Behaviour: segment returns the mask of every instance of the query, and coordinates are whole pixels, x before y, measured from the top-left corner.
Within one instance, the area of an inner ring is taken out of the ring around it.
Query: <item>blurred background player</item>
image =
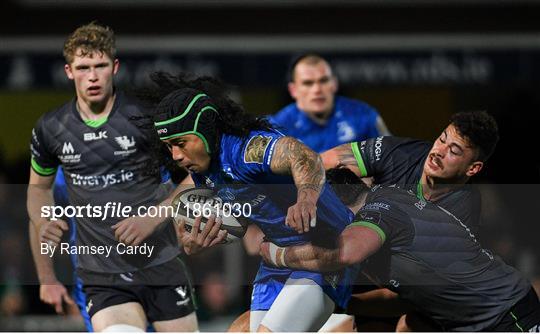
[[[158,134],[171,153],[164,158],[174,161],[178,167],[188,169],[195,185],[213,188],[219,197],[234,203],[249,203],[252,211],[247,220],[258,225],[268,239],[283,245],[299,244],[320,239],[328,242],[350,222],[351,213],[339,200],[326,184],[323,167],[318,155],[295,139],[274,131],[266,121],[249,115],[241,107],[230,100],[221,84],[210,78],[190,78],[181,75],[176,77],[163,73],[156,73],[153,78],[157,86],[157,91],[148,93],[157,104],[152,120]],[[335,304],[343,308],[350,292],[348,283],[351,274],[348,270],[323,276],[316,272],[283,270],[261,263],[254,285],[252,294],[250,328],[254,331],[317,331],[333,312]],[[296,232],[290,225],[302,226]],[[291,312],[300,309],[301,314]]]
[[[286,135],[296,138],[315,151],[320,153],[341,144],[354,141],[361,141],[366,139],[390,134],[383,120],[376,110],[364,102],[336,95],[338,88],[338,81],[329,64],[325,59],[316,54],[309,53],[298,57],[293,62],[290,67],[288,90],[295,102],[288,105],[268,119]]]
[[[341,235],[339,247],[333,250],[307,245],[289,247],[282,249],[265,244],[262,248],[265,260],[278,266],[287,266],[298,269],[332,271],[371,259],[385,263],[383,270],[369,273],[373,280],[399,294],[435,331],[537,331],[540,324],[540,302],[530,283],[522,274],[493,255],[479,244],[475,237],[463,223],[450,212],[417,196],[413,192],[393,187],[376,186],[370,190],[365,184],[350,171],[344,169],[332,170],[337,180],[339,197],[356,212],[355,222],[349,225]],[[279,253],[284,254],[279,259],[274,256]]]
[[[151,174],[145,168],[151,159],[148,134],[129,121],[143,113],[141,107],[129,97],[114,89],[114,77],[119,69],[114,34],[110,28],[91,23],[80,27],[69,36],[64,46],[66,76],[75,82],[76,98],[57,109],[41,117],[32,133],[32,154],[27,206],[30,219],[39,234],[39,241],[51,248],[60,244],[63,232],[68,230],[68,224],[61,219],[49,220],[41,216],[41,208],[53,204],[51,189],[58,166],[63,165],[70,206],[84,206],[89,205],[105,207],[106,203],[117,202],[134,207],[171,203],[167,196],[173,196],[171,184],[162,185],[158,168]],[[113,251],[109,254],[78,254],[78,271],[87,299],[86,308],[95,331],[144,331],[148,321],[159,331],[193,331],[198,329],[191,288],[184,266],[178,259],[177,239],[172,225],[161,217],[133,217],[122,220],[119,216],[104,220],[77,216],[77,245],[107,245],[115,249],[118,242],[139,244],[144,242],[159,248],[152,256],[142,254],[125,256]],[[52,266],[47,254],[37,258],[47,260],[46,266]],[[42,265],[38,259],[36,266]],[[46,284],[55,282],[40,282]]]

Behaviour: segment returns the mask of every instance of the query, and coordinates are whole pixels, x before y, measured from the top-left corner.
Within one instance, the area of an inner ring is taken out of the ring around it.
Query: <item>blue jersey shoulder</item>
[[[296,103],[291,103],[283,108],[275,114],[268,117],[268,119],[272,125],[276,126],[279,130],[279,128],[286,130],[292,128],[296,121],[301,110],[297,107]]]
[[[270,164],[277,141],[285,135],[275,130],[254,130],[247,137],[243,137],[227,134],[222,135],[220,142],[220,151],[216,160],[212,161],[210,170],[204,175],[196,173],[192,174],[193,179],[197,185],[224,184],[229,184],[234,182],[247,183],[282,183],[282,177],[272,174],[270,168]]]
[[[251,132],[248,137],[244,138],[228,135],[224,135],[222,139],[220,156],[221,168],[224,173],[230,175],[233,180],[250,183],[266,183],[278,180],[272,180],[270,166],[276,143],[284,135],[276,131],[269,131],[257,130]]]
[[[369,117],[374,122],[378,114],[375,108],[368,104],[362,101],[341,96],[336,96],[335,107],[336,111],[342,110],[344,112],[348,114],[353,114],[356,116],[360,115],[363,117]]]

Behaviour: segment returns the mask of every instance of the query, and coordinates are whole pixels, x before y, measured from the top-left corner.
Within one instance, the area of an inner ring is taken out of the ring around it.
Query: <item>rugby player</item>
[[[431,201],[453,213],[470,228],[473,233],[477,233],[480,219],[480,197],[476,189],[465,186],[469,179],[482,170],[485,162],[493,152],[499,137],[497,125],[492,116],[482,110],[477,112],[463,112],[453,115],[448,126],[434,143],[411,139],[388,136],[375,138],[341,145],[321,154],[325,169],[340,168],[348,168],[360,177],[373,177],[374,183],[386,185],[397,184],[401,187],[415,192],[418,197]],[[357,316],[357,326],[361,329],[365,322],[361,316],[368,316],[370,321],[380,316],[387,316],[387,310],[392,309],[392,316],[398,315],[403,303],[395,299],[396,295],[385,289],[374,291],[370,282],[360,277],[348,306],[348,311]],[[375,308],[375,304],[382,306]]]
[[[472,177],[480,172],[488,158],[492,155],[499,138],[497,125],[493,117],[484,111],[459,112],[451,117],[450,123],[433,143],[413,139],[393,137],[381,137],[342,145],[321,154],[326,168],[348,168],[361,177],[372,176],[374,183],[384,185],[397,184],[401,187],[415,192],[418,197],[431,201],[455,214],[474,234],[478,235],[480,223],[481,201],[479,192],[471,186],[465,185]],[[391,292],[387,290],[372,291],[373,287],[361,275],[353,288],[354,293],[347,310],[357,316],[358,327],[367,326],[375,320],[381,324],[393,322],[387,319],[376,319],[380,316],[385,315],[385,311],[394,307],[400,309],[402,302],[393,297]],[[374,308],[376,303],[383,307]],[[369,316],[366,320],[361,315]]]
[[[89,204],[95,207],[105,207],[107,203],[115,202],[134,207],[170,203],[175,193],[171,184],[162,185],[159,170],[148,174],[145,167],[151,163],[150,136],[130,121],[145,114],[138,103],[114,88],[114,78],[120,66],[116,54],[114,34],[110,28],[91,23],[80,27],[69,36],[64,46],[65,70],[67,77],[74,81],[76,97],[59,108],[42,116],[38,121],[32,133],[31,148],[32,155],[27,205],[30,218],[39,236],[39,241],[50,249],[60,244],[63,232],[68,230],[68,224],[61,219],[51,220],[41,215],[43,207],[53,205],[51,190],[58,165],[64,168],[70,206],[83,207]],[[178,243],[172,223],[160,217],[134,217],[126,218],[114,216],[106,219],[87,217],[77,217],[77,247],[106,246],[113,248],[122,243],[150,245],[158,249],[153,254],[125,255],[113,251],[110,255],[78,253],[78,274],[83,283],[87,301],[86,307],[95,331],[143,331],[149,321],[157,331],[196,331],[198,327],[193,301],[192,289],[184,266],[178,258]],[[45,281],[40,284],[56,284]]]
[[[331,250],[310,245],[302,245],[283,248],[264,243],[261,249],[265,260],[277,266],[308,270],[334,271],[354,264],[361,263],[378,254],[374,261],[385,262],[382,271],[380,265],[373,273],[369,262],[364,269],[377,283],[386,286],[412,305],[417,313],[438,330],[445,331],[538,331],[540,324],[540,302],[530,283],[519,272],[491,254],[488,250],[483,249],[466,225],[450,212],[422,198],[418,198],[414,192],[392,187],[377,186],[370,190],[350,171],[343,169],[336,171],[348,186],[336,191],[342,200],[356,208],[355,221],[345,229],[340,238],[339,247]]]
[[[365,141],[343,144],[321,154],[325,169],[338,168],[348,168],[360,177],[373,177],[375,184],[389,185],[395,184],[414,191],[419,197],[435,203],[450,211],[476,233],[479,227],[480,205],[480,195],[472,188],[464,186],[472,177],[481,171],[487,159],[492,155],[499,138],[497,125],[493,117],[484,111],[459,112],[452,116],[449,124],[433,144],[418,140],[388,136],[369,139]]]
[[[277,113],[269,117],[270,122],[277,126],[284,134],[298,139],[315,151],[320,153],[341,144],[356,141],[361,141],[373,137],[390,135],[388,130],[382,118],[375,109],[364,102],[336,95],[338,88],[338,80],[333,73],[330,64],[318,54],[308,53],[295,58],[290,67],[288,90],[295,102],[286,106]]]
[[[212,78],[196,78],[192,80],[184,75],[175,77],[162,73],[157,73],[152,77],[157,86],[154,92],[150,91],[146,96],[153,96],[157,105],[154,111],[152,121],[160,138],[171,153],[163,158],[174,160],[179,167],[188,169],[195,185],[213,188],[222,199],[238,203],[248,203],[253,209],[248,221],[256,224],[270,241],[283,245],[290,245],[319,240],[331,241],[352,220],[352,213],[339,200],[326,184],[323,167],[317,154],[293,138],[284,136],[271,128],[265,120],[254,118],[227,97],[224,88]],[[327,275],[311,272],[281,269],[262,263],[254,283],[250,319],[250,330],[269,331],[315,331],[321,327],[333,311],[335,305],[342,307],[346,304],[350,293],[348,280],[352,274],[349,269]],[[298,232],[289,226],[295,224],[301,226]]]

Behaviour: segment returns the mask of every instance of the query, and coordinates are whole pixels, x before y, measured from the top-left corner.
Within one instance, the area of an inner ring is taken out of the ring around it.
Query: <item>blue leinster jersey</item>
[[[353,219],[353,214],[337,197],[329,185],[325,185],[317,203],[317,225],[307,233],[300,234],[284,224],[288,208],[296,203],[297,189],[291,176],[282,176],[274,174],[270,169],[270,164],[276,143],[283,135],[278,132],[262,131],[252,131],[246,139],[230,135],[223,135],[221,139],[219,159],[214,159],[210,171],[204,175],[193,173],[192,177],[196,185],[214,188],[220,197],[226,202],[243,204],[249,203],[252,213],[244,219],[255,224],[264,232],[266,239],[280,246],[298,245],[309,242],[334,247],[338,236]],[[272,267],[262,263],[255,283],[266,283],[270,280],[280,280],[284,282],[287,278],[309,278],[323,286],[323,290],[339,304],[344,304],[348,298],[348,284],[341,284],[348,271],[327,276],[320,273],[304,272]],[[268,302],[256,309],[268,309],[276,295],[264,297]]]
[[[326,124],[322,125],[315,122],[297,107],[296,103],[289,104],[277,113],[269,117],[269,121],[280,128],[286,135],[294,137],[298,139],[315,151],[320,153],[339,145],[354,141],[360,141],[381,135],[377,127],[377,118],[379,115],[374,108],[363,102],[346,98],[340,96],[336,96],[334,109],[332,114]]]

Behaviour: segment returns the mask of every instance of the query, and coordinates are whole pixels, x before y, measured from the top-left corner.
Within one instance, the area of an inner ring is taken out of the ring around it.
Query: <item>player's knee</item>
[[[407,314],[405,314],[401,316],[396,326],[396,332],[409,332],[411,331],[407,323]]]
[[[103,329],[102,332],[145,332],[144,330],[138,327],[126,324],[114,324],[116,325],[111,325]]]

